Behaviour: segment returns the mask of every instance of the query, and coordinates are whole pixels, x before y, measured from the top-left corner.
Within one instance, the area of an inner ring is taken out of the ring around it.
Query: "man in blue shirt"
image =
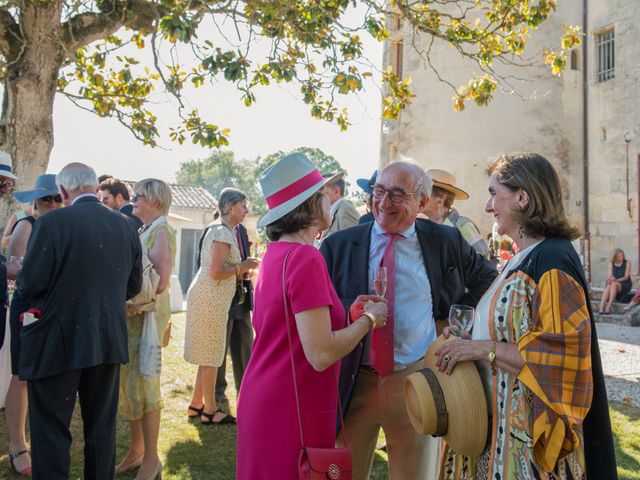
[[[357,295],[373,293],[374,272],[392,248],[394,260],[390,266],[387,293],[393,291],[393,298],[388,298],[393,318],[391,336],[394,346],[383,354],[391,356],[390,371],[380,371],[377,363],[382,351],[376,351],[378,343],[368,335],[362,344],[343,360],[341,365],[340,394],[345,412],[345,426],[353,459],[353,479],[358,480],[369,478],[379,430],[384,429],[387,444],[389,478],[425,480],[436,478],[439,465],[439,439],[416,434],[409,420],[404,403],[403,384],[405,377],[421,368],[423,355],[446,321],[451,303],[460,303],[474,306],[496,276],[495,269],[464,240],[457,229],[415,218],[428,200],[432,185],[430,177],[418,166],[405,162],[395,162],[383,169],[372,189],[374,222],[354,227],[331,236],[320,246],[336,291],[347,309]],[[393,246],[386,247],[393,238]]]

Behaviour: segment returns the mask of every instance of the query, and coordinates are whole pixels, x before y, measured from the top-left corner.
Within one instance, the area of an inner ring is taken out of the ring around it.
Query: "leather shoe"
[[[140,476],[140,472],[139,471],[137,477],[136,475],[136,480],[161,480],[162,476],[162,470],[163,466],[161,462],[158,462],[158,464],[155,470],[152,475],[145,479],[144,479]]]
[[[137,458],[130,462],[126,464],[121,463],[115,467],[115,474],[121,474],[132,470],[141,466],[143,461],[144,453]]]

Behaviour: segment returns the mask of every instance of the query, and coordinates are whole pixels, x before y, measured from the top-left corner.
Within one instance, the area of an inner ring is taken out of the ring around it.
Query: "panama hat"
[[[357,179],[356,182],[357,184],[362,190],[370,195],[372,195],[372,187],[375,183],[378,174],[378,170],[375,170],[372,175],[370,179],[362,178]]]
[[[28,203],[47,196],[54,195],[58,195],[59,191],[56,185],[56,175],[52,174],[45,174],[40,176],[36,179],[35,186],[32,190],[18,191],[13,193],[14,197],[19,201],[23,203]]]
[[[13,179],[18,179],[12,172],[12,160],[10,155],[6,152],[0,151],[0,176],[2,176]]]
[[[276,163],[263,172],[259,178],[259,182],[269,210],[257,223],[258,228],[264,227],[276,221],[292,211],[308,199],[325,185],[342,177],[341,173],[325,178],[303,153],[297,152],[283,157]]]
[[[470,197],[465,191],[457,187],[456,186],[456,180],[455,176],[445,170],[437,169],[429,169],[426,173],[433,179],[433,186],[447,191],[454,194],[456,200],[466,200]]]
[[[436,366],[435,352],[447,341],[441,336],[429,347],[423,362],[424,369],[408,376],[404,383],[404,391],[405,403],[410,420],[416,432],[424,435],[443,436],[452,451],[472,457],[479,457],[485,449],[488,427],[488,411],[483,385],[476,367],[472,361],[461,362],[457,364],[450,375],[440,372]]]

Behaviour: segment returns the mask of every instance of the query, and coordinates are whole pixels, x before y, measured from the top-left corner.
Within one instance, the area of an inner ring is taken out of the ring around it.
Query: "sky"
[[[379,88],[372,82],[367,83],[365,91],[356,96],[344,97],[344,104],[349,110],[352,126],[345,132],[340,132],[338,126],[311,118],[308,106],[303,103],[295,85],[287,86],[272,85],[258,90],[256,103],[250,107],[245,107],[238,92],[233,85],[223,80],[217,84],[201,87],[190,106],[198,108],[206,119],[231,130],[230,146],[223,148],[234,151],[236,159],[250,159],[280,151],[288,151],[301,146],[320,149],[336,158],[348,172],[348,181],[354,185],[357,178],[368,178],[379,163],[381,96]],[[49,173],[56,173],[68,162],[79,161],[91,165],[99,175],[107,173],[126,180],[137,180],[148,177],[154,177],[173,182],[180,163],[207,157],[209,150],[191,144],[189,140],[182,145],[172,142],[166,134],[169,126],[176,124],[175,110],[168,96],[156,94],[154,110],[157,114],[160,130],[165,132],[160,148],[146,147],[114,119],[104,119],[78,108],[60,94],[56,98],[54,108],[54,147],[50,158]],[[364,37],[366,57],[377,66],[382,63],[382,45]]]

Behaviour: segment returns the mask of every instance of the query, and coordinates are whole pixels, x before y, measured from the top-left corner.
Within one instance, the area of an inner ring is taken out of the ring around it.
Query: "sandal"
[[[202,416],[204,409],[204,404],[202,407],[198,408],[191,405],[189,405],[187,410],[195,412],[195,416],[188,413],[188,418],[190,419],[194,419],[199,417]]]
[[[226,413],[222,409],[218,408],[217,410],[210,414],[203,412],[201,416],[206,418],[208,420],[204,421],[201,417],[201,423],[204,425],[213,425],[232,424],[236,424],[236,419],[231,415]],[[214,416],[218,413],[221,413],[225,415],[221,420],[217,421],[213,421]]]
[[[24,454],[28,454],[28,450],[26,449],[16,453],[9,453],[10,465],[13,471],[19,475],[26,476],[32,476],[32,467],[30,466],[20,470],[17,469],[14,462],[15,460]]]

